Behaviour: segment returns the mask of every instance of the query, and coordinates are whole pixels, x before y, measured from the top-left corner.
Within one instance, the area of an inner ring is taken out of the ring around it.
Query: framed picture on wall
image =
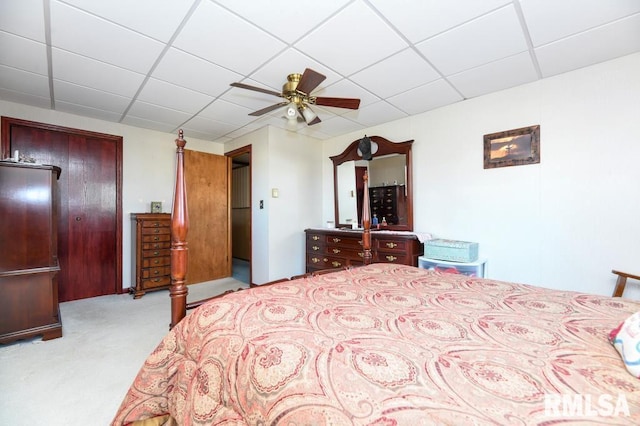
[[[484,135],[484,169],[512,166],[532,164],[540,163],[540,125],[526,127]]]
[[[162,213],[162,202],[154,201],[152,202],[151,203],[151,213]]]

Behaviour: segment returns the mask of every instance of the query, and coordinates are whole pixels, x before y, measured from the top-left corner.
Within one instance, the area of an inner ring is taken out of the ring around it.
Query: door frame
[[[249,225],[250,229],[249,232],[250,236],[249,241],[249,285],[253,287],[252,274],[252,265],[253,261],[252,250],[253,230],[252,221],[253,214],[252,203],[252,145],[247,145],[228,152],[223,154],[229,158],[229,210],[230,214],[229,227],[230,242],[232,239],[231,201],[231,188],[233,184],[231,177],[232,175],[231,170],[233,166],[233,158],[241,156],[248,155],[249,159],[249,206],[252,206],[249,210]],[[232,262],[233,251],[231,246],[229,248],[230,258]],[[233,270],[231,275],[233,276]]]
[[[30,127],[44,130],[53,131],[86,137],[113,140],[116,147],[116,236],[116,260],[115,283],[114,294],[120,294],[124,293],[123,285],[122,233],[123,219],[122,214],[123,154],[123,137],[115,135],[101,133],[85,130],[38,122],[3,116],[2,115],[1,120],[0,150],[2,158],[9,158],[11,150],[10,144],[11,140],[10,129],[12,125],[16,125]]]

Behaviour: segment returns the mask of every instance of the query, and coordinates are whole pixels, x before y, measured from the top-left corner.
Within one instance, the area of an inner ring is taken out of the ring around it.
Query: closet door
[[[109,294],[117,294],[122,287],[122,238],[121,187],[122,137],[2,117],[2,140],[3,154],[17,150],[41,163],[59,166],[62,170],[59,181],[60,207],[58,222],[58,254],[61,270],[58,276],[59,288],[59,298],[61,302]]]
[[[188,251],[187,284],[193,284],[231,276],[231,254],[229,189],[230,159],[223,156],[189,150],[185,150],[185,181],[189,212]]]

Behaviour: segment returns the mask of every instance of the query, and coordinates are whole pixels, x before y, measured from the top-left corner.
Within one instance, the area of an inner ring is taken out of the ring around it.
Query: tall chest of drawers
[[[171,215],[167,213],[131,213],[132,227],[132,279],[130,291],[136,299],[142,297],[147,291],[168,288],[171,282],[170,269]]]
[[[362,231],[352,230],[324,229],[305,229],[306,239],[306,272],[311,272],[323,269],[329,269],[363,265],[364,253],[362,243]],[[424,253],[424,246],[412,232],[405,232],[371,231],[371,238],[373,262],[397,263],[413,266],[418,266],[418,257]]]
[[[369,189],[370,196],[371,210],[372,218],[375,214],[380,222],[384,218],[388,224],[406,224],[407,218],[404,216],[406,211],[406,198],[405,185],[388,185],[390,186],[373,187]]]

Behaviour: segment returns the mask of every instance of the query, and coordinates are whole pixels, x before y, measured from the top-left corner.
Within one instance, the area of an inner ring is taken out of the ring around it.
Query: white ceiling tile
[[[118,115],[117,120],[127,108],[131,101],[130,97],[125,97],[81,86],[58,80],[54,80],[54,92],[56,99],[56,106],[60,101],[78,105],[83,105],[90,108],[112,112]]]
[[[395,95],[412,88],[422,85],[440,78],[440,75],[421,57],[413,49],[406,49],[394,55],[351,76],[350,79],[363,86],[373,88],[375,95],[384,98]]]
[[[218,99],[204,109],[200,114],[203,117],[218,121],[232,123],[238,125],[244,125],[254,120],[256,118],[254,117],[247,115],[253,111],[251,109]]]
[[[0,88],[21,92],[34,96],[45,98],[50,97],[49,88],[49,81],[47,77],[42,75],[0,65]]]
[[[522,10],[534,46],[539,46],[595,27],[635,13],[640,12],[640,0],[614,0],[610,1],[594,0],[520,0]]]
[[[175,127],[187,121],[191,118],[191,115],[180,111],[173,110],[159,106],[136,100],[128,111],[127,118],[133,116],[144,120],[155,121],[163,123],[170,127]]]
[[[516,86],[534,81],[538,78],[536,71],[528,51],[523,53],[497,61],[453,75],[447,78],[458,90],[466,98],[470,98]]]
[[[276,0],[252,2],[232,0],[215,0],[219,3],[272,34],[288,43],[293,43],[312,29],[344,6],[350,0],[299,0],[294,4],[287,0]]]
[[[436,81],[392,97],[388,99],[390,103],[408,114],[412,115],[417,114],[460,101],[463,99],[450,85],[443,80]]]
[[[0,99],[11,102],[27,105],[48,109],[51,107],[51,101],[49,96],[45,97],[32,95],[27,93],[15,91],[0,87]]]
[[[192,114],[198,112],[211,102],[214,98],[210,96],[185,88],[161,81],[156,79],[150,78],[143,87],[138,96],[138,100],[167,108]]]
[[[64,0],[65,2],[83,10],[102,17],[106,19],[164,42],[169,41],[193,4],[195,0],[110,0],[106,1],[86,0]]]
[[[384,101],[380,101],[370,105],[363,107],[358,110],[344,114],[344,117],[354,120],[366,126],[372,126],[383,123],[406,117],[407,114],[390,104]]]
[[[313,130],[333,136],[337,136],[343,134],[348,133],[362,129],[365,127],[363,124],[350,120],[340,116],[335,116],[312,126]]]
[[[378,10],[413,43],[419,42],[507,4],[512,1],[506,0],[449,0],[445,1],[437,0],[405,0],[401,2],[397,2],[386,0],[370,0],[374,7]]]
[[[219,6],[205,0],[201,2],[193,16],[192,16],[174,42],[174,46],[236,72],[246,74],[252,72],[260,65],[284,49],[285,44]]]
[[[43,0],[2,0],[0,3],[0,29],[11,33],[44,43],[45,39],[44,12],[44,4]]]
[[[417,45],[418,49],[426,56],[434,67],[446,76],[509,56],[519,53],[528,49],[519,21],[513,6],[508,6],[448,31]]]
[[[255,72],[250,75],[253,80],[269,87],[274,87],[276,91],[281,91],[282,87],[287,80],[288,75],[294,73],[298,73],[302,74],[307,67],[321,74],[325,75],[326,78],[316,90],[334,83],[342,78],[341,76],[330,69],[312,59],[295,49],[291,48],[284,51]]]
[[[241,75],[226,69],[195,56],[184,52],[174,48],[170,48],[165,54],[154,71],[152,75],[155,78],[200,92],[212,96],[218,96],[229,89],[229,83],[242,79]]]
[[[206,139],[209,140],[218,138],[234,130],[236,126],[231,124],[225,123],[217,120],[213,120],[199,116],[196,116],[181,126],[184,130],[195,131],[207,135]]]
[[[304,53],[315,58],[320,62],[347,76],[368,66],[407,47],[407,43],[395,32],[377,15],[360,1],[356,1],[326,22],[300,41],[294,46]]]
[[[85,105],[80,105],[63,101],[57,100],[55,106],[57,111],[65,112],[82,116],[89,117],[112,122],[117,122],[121,118],[121,114],[116,113],[112,111],[107,111],[89,107]]]
[[[54,79],[61,80],[106,92],[131,97],[135,95],[144,80],[144,75],[140,74],[68,52],[53,48],[52,52],[53,74]]]
[[[51,1],[51,42],[53,46],[76,53],[127,69],[145,74],[148,73],[163,48],[163,44],[152,39],[57,1]],[[86,36],[77,36],[82,33]]]
[[[0,32],[0,64],[43,75],[48,75],[48,70],[46,48],[45,44],[8,33]]]
[[[547,77],[612,59],[635,52],[640,51],[640,14],[622,20],[540,47],[535,50],[543,77]]]
[[[121,122],[124,124],[143,128],[155,130],[167,133],[172,133],[176,128],[176,126],[166,122],[160,122],[152,120],[145,119],[131,115],[127,115]]]

